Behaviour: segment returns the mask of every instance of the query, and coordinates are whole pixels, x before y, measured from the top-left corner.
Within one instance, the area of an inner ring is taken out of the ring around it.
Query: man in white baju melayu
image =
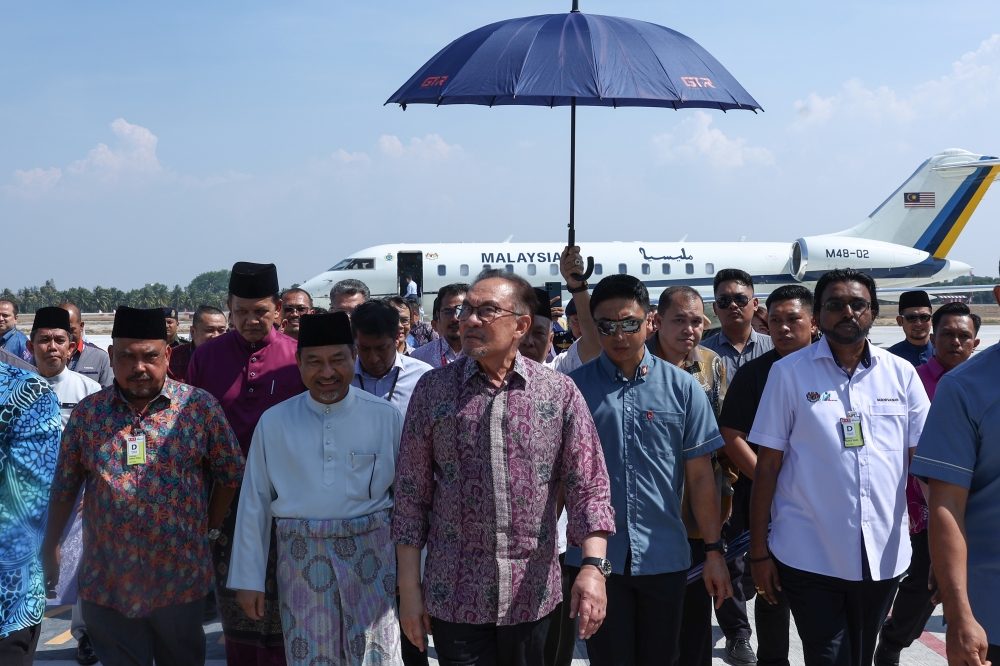
[[[396,582],[395,552],[390,541],[390,516],[395,469],[403,420],[402,414],[387,401],[351,387],[356,355],[348,315],[337,313],[302,316],[296,358],[307,391],[264,412],[252,438],[239,506],[228,584],[251,619],[263,616],[265,570],[272,518],[277,518],[278,583],[286,656],[289,665],[318,663],[361,665],[375,662],[392,666],[401,665],[399,628],[395,606]]]

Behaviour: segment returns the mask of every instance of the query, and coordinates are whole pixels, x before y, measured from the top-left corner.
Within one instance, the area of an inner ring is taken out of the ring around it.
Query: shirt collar
[[[272,327],[263,339],[255,343],[252,343],[246,340],[238,331],[234,329],[233,332],[236,340],[241,347],[248,352],[259,351],[271,343],[277,335],[276,330]]]
[[[631,378],[624,378],[621,372],[618,368],[610,359],[603,350],[601,354],[598,358],[598,363],[608,377],[614,381],[641,381],[647,373],[649,368],[659,361],[659,358],[650,353],[649,347],[644,345],[644,350],[642,360],[637,368],[635,377]]]
[[[465,384],[473,377],[482,374],[478,364],[474,359],[461,355],[455,363],[463,362],[461,382]],[[515,356],[513,368],[507,375],[504,381],[508,381],[514,375],[520,376],[526,384],[530,376],[523,356],[518,351]]]
[[[843,369],[843,367],[833,354],[826,336],[823,336],[819,342],[812,345],[815,349],[815,358],[821,358],[825,357],[831,359],[839,368]],[[860,365],[866,369],[870,368],[872,364],[871,343],[866,339],[863,353]]]
[[[940,364],[935,355],[930,357],[930,358],[925,365],[926,365],[933,381],[938,381],[942,375],[947,372],[944,367]]]
[[[756,344],[763,340],[764,336],[751,327],[749,337],[745,344],[745,348]],[[720,330],[718,334],[723,341],[723,343],[735,348],[733,344],[724,331]]]
[[[706,361],[699,350],[701,346],[695,345],[682,362],[681,367],[686,370],[690,370],[694,366],[702,364]],[[651,355],[663,360],[663,358],[660,353],[659,340],[659,330],[646,342],[647,350]]]
[[[349,409],[353,404],[356,399],[354,389],[349,386],[348,393],[344,398],[337,402],[332,404],[326,404],[318,401],[313,398],[308,390],[302,394],[306,403],[312,411],[322,416],[341,413]]]
[[[149,411],[149,407],[164,400],[172,403],[175,399],[175,393],[172,386],[181,384],[167,377],[158,394],[148,403],[145,411]],[[134,411],[138,412],[139,410],[121,394],[121,388],[116,378],[112,381],[117,399],[126,406]]]
[[[17,331],[16,327],[10,330],[6,333],[0,336],[0,340],[6,342],[11,339],[16,332]]]
[[[390,375],[393,368],[400,368],[401,372],[404,368],[402,357],[397,351],[394,360],[392,368],[385,374],[381,378],[376,378],[365,370],[360,359],[360,355],[358,355],[355,365],[355,374],[362,374],[366,377],[373,379],[381,379]]]

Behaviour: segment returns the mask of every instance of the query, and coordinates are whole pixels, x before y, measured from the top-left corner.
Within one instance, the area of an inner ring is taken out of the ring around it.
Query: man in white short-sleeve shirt
[[[824,274],[817,283],[814,308],[824,339],[777,362],[771,370],[748,441],[760,446],[751,506],[751,559],[755,583],[763,596],[773,603],[776,586],[785,592],[803,642],[807,664],[871,664],[879,631],[899,582],[910,561],[905,490],[909,461],[920,436],[930,403],[914,368],[907,362],[868,343],[867,334],[878,311],[875,283],[869,275],[847,268]],[[768,516],[774,517],[768,539]]]

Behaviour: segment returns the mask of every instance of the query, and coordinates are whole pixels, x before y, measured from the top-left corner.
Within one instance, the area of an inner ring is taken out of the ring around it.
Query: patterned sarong
[[[317,520],[277,519],[278,581],[286,657],[290,665],[337,665],[366,666],[371,664],[402,665],[398,619],[395,607],[396,581],[395,549],[390,539],[390,514],[388,510],[349,520]]]

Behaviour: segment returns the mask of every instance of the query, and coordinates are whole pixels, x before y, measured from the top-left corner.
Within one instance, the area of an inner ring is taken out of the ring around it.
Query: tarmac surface
[[[42,626],[42,633],[36,655],[36,662],[62,666],[72,666],[76,664],[75,657],[76,642],[69,633],[70,621],[70,606],[50,607]],[[944,666],[947,662],[945,655],[945,629],[940,605],[928,623],[922,636],[901,655],[901,666]],[[220,622],[216,621],[203,625],[206,633],[208,666],[225,666],[225,655]],[[889,326],[878,326],[871,329],[870,340],[879,347],[888,347],[903,339],[901,328]],[[713,666],[725,664],[725,639],[713,616],[713,637],[715,641],[713,652]],[[1000,341],[1000,325],[983,326],[980,332],[980,351]],[[804,665],[801,647],[793,622],[793,628],[791,632],[789,661],[794,666]],[[585,642],[579,641],[573,666],[582,666],[588,663]],[[91,342],[105,348],[110,342],[110,336],[96,335],[89,338]],[[747,605],[752,627],[754,623],[753,601]],[[432,666],[437,664],[436,654],[431,646],[429,655]],[[751,638],[751,643],[756,652],[757,641],[755,633]]]

